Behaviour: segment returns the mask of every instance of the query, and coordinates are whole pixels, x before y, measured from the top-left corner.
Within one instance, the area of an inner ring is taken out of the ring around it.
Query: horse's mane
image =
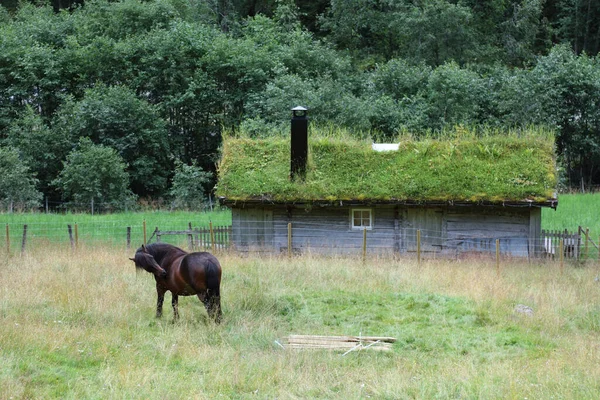
[[[165,243],[156,242],[146,245],[146,251],[150,254],[159,262],[167,255],[175,256],[188,254],[185,250],[173,245]],[[136,253],[143,252],[143,247],[140,247]]]
[[[161,252],[159,253],[174,251],[180,252],[185,254],[188,253],[184,250],[176,246],[170,244],[158,242],[157,242],[146,245],[146,249],[151,253],[156,252]],[[138,251],[142,249],[140,247],[140,249]]]

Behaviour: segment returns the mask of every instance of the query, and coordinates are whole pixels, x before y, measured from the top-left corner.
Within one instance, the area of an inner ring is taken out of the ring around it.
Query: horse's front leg
[[[162,315],[162,309],[164,300],[165,290],[163,289],[158,285],[157,286],[157,301],[156,314],[156,318],[160,318]]]
[[[178,320],[179,316],[178,309],[178,295],[172,294],[172,305],[174,313],[174,319],[175,321]]]

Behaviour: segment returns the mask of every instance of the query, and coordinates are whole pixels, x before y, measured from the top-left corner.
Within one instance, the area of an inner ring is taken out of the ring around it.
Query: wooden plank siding
[[[461,207],[463,208],[449,208],[446,215],[447,233],[447,239],[446,243],[449,248],[454,248],[459,252],[495,252],[496,245],[495,240],[500,239],[500,253],[516,256],[529,256],[530,213],[531,209],[507,208]]]
[[[531,208],[529,216],[529,257],[538,257],[542,255],[543,251],[542,237],[541,222],[541,208]]]
[[[264,208],[232,208],[232,238],[234,245],[241,250],[246,250],[250,248],[268,249],[273,247],[273,209]]]
[[[274,209],[275,251],[287,251],[287,223],[292,222],[292,247],[294,252],[305,252],[347,254],[362,252],[363,232],[359,229],[352,229],[350,223],[350,207],[316,207],[309,210],[299,207],[288,209]],[[373,209],[373,229],[367,232],[367,252],[388,253],[393,252],[395,247],[394,240],[394,211],[393,207]]]
[[[416,251],[417,247],[417,240],[416,231],[420,229],[421,245],[422,252],[441,252],[444,241],[444,233],[442,229],[444,213],[443,208],[408,208],[405,213],[406,217],[403,227],[403,236],[405,240],[405,251]]]
[[[519,256],[534,255],[539,246],[539,236],[541,232],[541,212],[539,208],[471,207],[414,207],[395,205],[373,207],[361,206],[372,210],[373,226],[367,233],[367,252],[375,254],[416,252],[416,230],[421,230],[421,251],[426,252],[446,253],[483,252],[495,252],[495,240],[500,238],[500,251],[504,254]],[[232,208],[232,238],[237,249],[246,250],[257,248],[275,253],[286,253],[288,244],[288,223],[292,223],[292,252],[297,253],[313,252],[327,254],[358,254],[362,252],[363,230],[352,229],[350,215],[352,207],[317,206],[309,207],[285,205],[273,205],[264,207]]]

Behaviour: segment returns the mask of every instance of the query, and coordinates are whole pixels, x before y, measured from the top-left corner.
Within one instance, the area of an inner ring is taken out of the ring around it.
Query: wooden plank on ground
[[[290,335],[287,339],[294,340],[307,340],[311,341],[324,339],[324,340],[347,341],[359,342],[360,341],[376,341],[392,343],[396,341],[396,338],[391,337],[375,336],[333,336],[311,335]]]
[[[354,350],[371,349],[375,350],[388,351],[392,349],[392,344],[397,340],[393,337],[373,336],[334,336],[312,335],[291,335],[287,337],[286,348],[301,349],[318,349],[339,350],[350,351]]]

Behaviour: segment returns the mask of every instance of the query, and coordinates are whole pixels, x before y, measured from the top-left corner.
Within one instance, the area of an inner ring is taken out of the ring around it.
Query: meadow
[[[50,247],[35,249],[20,257],[4,257],[0,271],[0,379],[0,398],[158,398],[162,399],[331,398],[357,399],[450,398],[494,399],[525,398],[595,399],[600,389],[600,287],[597,269],[591,265],[561,271],[556,264],[505,263],[498,276],[493,263],[484,260],[428,261],[418,265],[412,260],[370,259],[365,266],[356,259],[303,256],[297,258],[243,257],[233,254],[218,254],[224,267],[222,294],[224,320],[220,326],[210,322],[196,297],[180,298],[181,319],[174,324],[168,294],[163,319],[154,319],[155,291],[152,275],[135,273],[130,252],[112,247],[80,248],[76,254]],[[289,334],[390,336],[398,338],[391,352],[349,352],[281,349],[280,344]],[[533,316],[514,312],[519,303],[533,308]]]
[[[550,209],[542,209],[542,228],[550,230],[562,230],[566,229],[576,232],[579,226],[590,229],[591,235],[596,240],[600,235],[600,218],[598,218],[600,211],[600,193],[588,193],[584,194],[561,194],[558,196],[559,202],[556,210]]]
[[[499,274],[491,259],[426,260],[419,265],[412,259],[371,258],[364,264],[355,258],[305,256],[292,258],[218,253],[224,268],[222,295],[224,319],[220,326],[210,322],[196,297],[180,297],[181,319],[174,324],[168,294],[163,319],[154,319],[156,297],[152,275],[136,273],[121,238],[118,242],[91,240],[82,240],[77,251],[66,251],[64,244],[40,238],[25,254],[0,252],[0,389],[0,399],[33,398],[122,398],[199,399],[296,398],[393,399],[428,398],[517,399],[530,398],[595,399],[600,389],[600,267],[593,261],[560,268],[558,262],[503,260]],[[162,213],[101,216],[35,214],[39,226],[68,224],[75,218],[83,226],[112,226],[119,232],[136,220],[180,230],[191,219],[195,227],[210,222],[230,223],[230,215],[226,211],[215,214]],[[389,336],[398,338],[391,352],[350,352],[282,349],[279,345],[290,334]],[[543,210],[546,230],[588,226],[593,234],[600,231],[595,213],[599,195],[563,195],[558,210]],[[13,224],[31,223],[31,215],[3,215],[1,222]],[[520,304],[532,308],[532,315],[516,312]]]
[[[98,243],[110,244],[125,247],[126,243],[127,227],[131,227],[131,240],[132,246],[139,246],[144,241],[144,222],[146,226],[146,237],[149,242],[155,228],[158,227],[162,230],[182,230],[187,229],[190,222],[194,228],[207,228],[211,222],[214,226],[231,226],[231,212],[226,209],[218,209],[212,212],[158,211],[91,215],[83,213],[70,213],[64,214],[26,213],[0,214],[0,225],[8,226],[12,252],[18,252],[23,234],[23,226],[27,224],[28,248],[37,245],[45,246],[51,243],[69,246],[69,237],[67,225],[71,225],[73,232],[77,224],[79,241],[91,245]],[[2,237],[7,238],[3,227]],[[168,242],[173,240],[167,237],[163,240]]]

